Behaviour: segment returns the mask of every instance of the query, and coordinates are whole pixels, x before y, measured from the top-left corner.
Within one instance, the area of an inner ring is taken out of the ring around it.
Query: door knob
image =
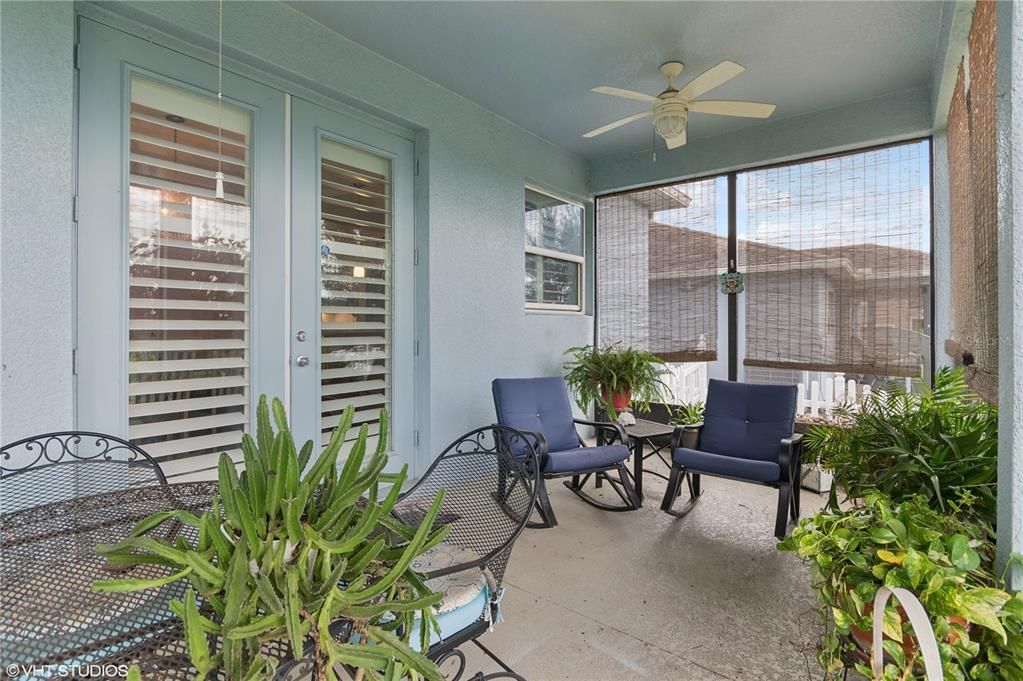
[[[297,366],[302,367],[309,365],[311,359],[306,355],[300,355],[295,358],[295,362]]]

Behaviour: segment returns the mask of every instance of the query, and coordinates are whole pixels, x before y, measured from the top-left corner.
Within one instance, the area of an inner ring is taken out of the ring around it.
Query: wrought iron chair
[[[800,503],[800,472],[803,436],[794,432],[797,386],[781,385],[760,385],[711,380],[709,384],[703,424],[676,427],[673,439],[673,463],[666,492],[661,505],[663,511],[679,517],[686,515],[693,509],[701,493],[701,476],[706,475],[771,486],[779,490],[775,537],[785,537],[789,519],[798,520]],[[673,510],[672,506],[681,492],[683,480],[688,484],[690,500],[681,510]],[[683,438],[688,440],[696,430],[695,445],[686,448]]]
[[[565,485],[584,501],[598,508],[611,511],[630,511],[639,508],[640,502],[631,484],[625,463],[630,455],[627,436],[623,428],[615,423],[582,420],[574,418],[566,386],[561,376],[519,379],[495,379],[491,385],[499,424],[533,434],[541,473],[537,478],[537,508],[543,523],[530,523],[530,527],[553,527],[558,524],[546,490],[545,479],[572,477]],[[607,504],[583,492],[583,487],[592,476],[598,488],[605,480],[624,502],[621,506]],[[588,447],[578,435],[577,424],[596,428],[597,446]],[[609,474],[612,469],[618,472],[617,480]]]
[[[529,436],[513,428],[493,425],[466,433],[450,444],[431,466],[416,485],[402,495],[393,513],[406,524],[417,525],[439,489],[445,489],[445,494],[438,521],[451,526],[445,542],[415,560],[412,567],[425,575],[430,589],[445,593],[445,599],[436,607],[440,634],[433,634],[428,656],[440,665],[454,657],[458,666],[450,680],[457,681],[465,670],[465,657],[458,648],[469,640],[498,664],[505,672],[485,678],[521,679],[500,659],[477,639],[501,619],[499,606],[503,593],[503,578],[514,543],[526,525],[537,496],[533,473],[538,456]]]
[[[451,526],[444,542],[415,559],[411,567],[425,576],[427,587],[446,596],[435,608],[441,633],[431,632],[428,656],[440,666],[454,659],[455,670],[447,670],[449,681],[460,681],[466,670],[466,659],[459,647],[470,641],[501,667],[502,672],[472,675],[471,679],[525,681],[477,639],[501,619],[499,606],[503,593],[502,581],[514,543],[525,526],[537,498],[534,477],[536,454],[531,437],[514,429],[495,425],[469,431],[450,444],[415,485],[403,493],[391,514],[412,527],[419,526],[439,489],[446,491],[436,523]],[[307,657],[300,662],[289,661],[279,668],[276,679],[296,679],[311,668]],[[330,628],[338,640],[350,640],[350,622],[338,621]],[[419,641],[419,633],[413,631],[411,641]]]
[[[139,446],[115,436],[85,431],[60,431],[23,438],[0,448],[0,511],[4,513],[63,500],[138,487],[167,484],[165,476],[157,462]]]

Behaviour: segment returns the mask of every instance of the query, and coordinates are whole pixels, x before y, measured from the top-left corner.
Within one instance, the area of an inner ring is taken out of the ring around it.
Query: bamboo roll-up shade
[[[948,140],[951,244],[952,336],[946,343],[946,351],[957,361],[967,365],[967,379],[980,394],[991,401],[997,400],[998,352],[998,309],[997,196],[995,102],[995,2],[981,0],[976,6],[968,39],[968,59],[960,66],[948,117]]]
[[[929,360],[930,274],[929,143],[917,142],[743,173],[738,176],[738,269],[745,274],[745,366],[844,372],[876,376],[920,376]]]
[[[711,361],[717,358],[717,278],[724,268],[727,249],[724,222],[727,216],[721,200],[725,178],[715,178],[598,197],[596,213],[598,343],[618,343],[651,352],[671,362]]]

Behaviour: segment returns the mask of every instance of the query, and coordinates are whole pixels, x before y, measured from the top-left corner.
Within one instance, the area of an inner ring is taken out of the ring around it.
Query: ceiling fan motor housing
[[[664,101],[655,106],[653,125],[658,135],[665,139],[672,139],[684,133],[686,128],[688,110],[686,105],[682,102],[676,101]]]

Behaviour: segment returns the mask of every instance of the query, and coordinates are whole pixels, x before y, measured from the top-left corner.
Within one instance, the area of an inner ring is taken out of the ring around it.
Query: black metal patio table
[[[183,580],[156,589],[124,593],[95,593],[90,586],[98,580],[122,578],[156,578],[170,574],[170,568],[156,565],[133,566],[129,572],[113,568],[94,551],[97,544],[117,543],[127,537],[137,523],[156,511],[187,510],[200,514],[210,509],[218,483],[210,481],[138,488],[67,499],[0,514],[0,668],[0,678],[124,678],[129,667],[137,665],[145,679],[193,679],[196,673],[188,656],[183,624],[169,609],[170,600],[182,597],[188,584]],[[193,529],[173,521],[162,524],[156,532],[177,533],[194,542]],[[302,664],[281,666],[278,677],[307,678],[308,670]],[[265,643],[265,653],[282,659],[291,654],[286,642]],[[464,681],[485,681],[519,677],[506,673],[486,674],[479,672]],[[464,657],[453,678],[460,679],[465,671]]]
[[[630,441],[633,459],[633,483],[635,490],[642,502],[643,496],[644,459],[656,456],[670,469],[672,461],[664,459],[664,452],[671,448],[671,438],[674,432],[674,426],[643,419],[636,419],[636,424],[624,427]],[[669,478],[664,474],[652,470],[647,473],[666,479]],[[646,447],[650,447],[650,453],[646,452]]]
[[[200,513],[208,509],[216,489],[215,481],[129,489],[54,502],[0,515],[0,665],[8,678],[63,676],[102,678],[122,678],[128,666],[138,664],[145,678],[188,679],[194,676],[187,654],[180,620],[167,607],[171,599],[180,598],[187,586],[181,582],[137,593],[94,593],[90,587],[94,581],[128,576],[111,567],[94,551],[97,544],[117,542],[125,538],[138,521],[159,510],[185,509]],[[154,565],[131,568],[132,578],[152,578],[169,574],[169,568]],[[188,529],[176,523],[166,523],[160,531],[171,532]]]

